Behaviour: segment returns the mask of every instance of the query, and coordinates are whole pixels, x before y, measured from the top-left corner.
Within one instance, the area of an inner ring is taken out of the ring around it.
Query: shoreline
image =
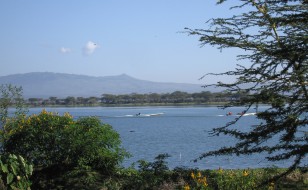
[[[221,106],[226,104],[228,103],[222,102],[215,102],[211,103],[155,103],[137,104],[107,104],[83,105],[59,105],[61,104],[55,105],[28,105],[26,106],[30,108],[43,107],[85,107],[199,107],[203,106],[208,107]]]
[[[77,108],[96,107],[100,107],[104,108],[104,107],[108,108],[117,107],[121,107],[125,108],[132,107],[219,107],[229,104],[226,102],[214,102],[210,103],[156,103],[136,104],[105,104],[85,105],[40,105],[36,105],[38,106],[32,105],[28,105],[25,107],[32,108],[49,108],[47,107],[54,108],[62,107],[73,108]],[[266,104],[261,104],[258,106],[269,106]],[[232,106],[235,107],[245,107],[243,106]]]

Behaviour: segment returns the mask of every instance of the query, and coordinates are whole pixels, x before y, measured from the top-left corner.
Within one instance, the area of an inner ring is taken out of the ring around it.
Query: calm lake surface
[[[98,107],[68,108],[45,108],[48,111],[57,112],[61,115],[67,111],[75,118],[86,116],[96,116],[101,118],[102,122],[112,125],[115,130],[120,134],[123,147],[133,155],[123,163],[125,167],[130,166],[132,163],[142,159],[149,161],[153,161],[158,154],[167,153],[172,156],[166,160],[170,168],[181,166],[203,169],[231,168],[250,168],[269,167],[275,165],[279,167],[285,167],[289,166],[292,160],[281,162],[267,162],[264,158],[265,154],[260,154],[249,156],[233,156],[211,157],[200,160],[196,163],[191,160],[198,158],[203,153],[207,151],[218,149],[219,147],[232,145],[236,140],[227,136],[216,136],[212,137],[208,133],[212,128],[222,126],[226,123],[235,119],[237,113],[241,113],[243,108],[237,107],[224,110],[216,107],[111,107]],[[233,127],[248,130],[255,125],[260,123],[253,114],[244,117]],[[43,108],[30,108],[29,114],[40,113]],[[308,163],[308,158],[305,158],[303,165]],[[229,117],[225,114],[229,112],[233,112]],[[266,143],[275,143],[275,139]],[[254,113],[255,109],[248,112]],[[264,106],[258,109],[265,109]]]

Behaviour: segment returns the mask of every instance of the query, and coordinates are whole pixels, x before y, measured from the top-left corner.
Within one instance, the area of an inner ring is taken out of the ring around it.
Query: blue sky
[[[235,68],[237,50],[224,50],[222,52],[211,46],[200,47],[197,37],[189,36],[183,32],[185,27],[194,28],[207,28],[205,22],[209,19],[215,17],[225,17],[231,15],[235,12],[229,11],[229,4],[217,5],[215,0],[196,0],[192,1],[184,0],[115,0],[111,1],[103,0],[91,0],[87,1],[77,0],[54,0],[50,1],[34,0],[1,0],[0,5],[0,21],[1,25],[0,36],[0,69],[0,76],[19,73],[36,72],[52,72],[78,74],[94,76],[108,76],[119,75],[124,73],[139,79],[161,82],[172,82],[204,84],[219,80],[225,80],[229,78],[207,78],[203,80],[197,80],[208,72],[220,72]]]

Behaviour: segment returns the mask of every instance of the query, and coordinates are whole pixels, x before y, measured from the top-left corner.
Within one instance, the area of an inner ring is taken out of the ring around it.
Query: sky
[[[0,36],[0,76],[32,72],[50,72],[76,74],[94,76],[112,76],[125,74],[138,79],[160,82],[169,82],[203,84],[208,84],[220,80],[228,80],[228,77],[211,77],[198,80],[205,74],[211,72],[221,72],[234,69],[237,63],[236,56],[239,52],[233,49],[220,51],[214,47],[208,46],[201,47],[197,36],[188,36],[184,28],[187,27],[192,29],[209,27],[205,22],[211,18],[229,16],[234,14],[227,3],[222,5],[216,5],[216,0],[196,0],[192,1],[184,0],[104,0],[54,0],[50,1],[34,0],[1,0],[0,5],[0,21],[1,25]]]

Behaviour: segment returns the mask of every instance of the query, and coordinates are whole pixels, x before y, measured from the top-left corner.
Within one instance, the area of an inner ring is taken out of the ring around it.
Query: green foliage
[[[25,108],[25,104],[24,100],[22,96],[22,89],[21,87],[17,87],[10,84],[5,84],[7,85],[1,84],[0,87],[0,127],[2,127],[5,123],[7,118],[9,117],[8,108],[11,107],[15,106],[16,110],[15,111],[15,116],[19,116],[23,115],[27,113],[27,109]]]
[[[97,172],[101,175],[108,176],[112,175],[116,170],[121,162],[128,154],[121,146],[120,138],[117,132],[113,130],[110,125],[102,124],[98,118],[90,117],[80,118],[76,121],[73,120],[72,116],[67,113],[63,116],[43,110],[39,115],[25,116],[21,118],[12,118],[7,121],[4,127],[2,136],[3,140],[3,148],[4,152],[17,154],[21,155],[35,165],[35,171],[33,177],[33,183],[40,188],[47,184],[52,185],[62,184],[64,187],[69,180],[64,180],[64,175],[74,177],[84,174],[84,184],[91,184],[96,178],[91,178],[90,173]]]
[[[308,18],[307,14],[308,6],[307,1],[299,0],[286,1],[248,0],[236,1],[232,9],[239,9],[238,14],[228,18],[215,18],[208,21],[209,27],[205,29],[187,29],[189,34],[200,36],[201,45],[209,45],[217,47],[221,50],[225,48],[240,48],[244,55],[237,55],[240,60],[245,60],[248,65],[240,65],[233,71],[215,74],[215,76],[224,75],[231,76],[237,80],[231,83],[219,82],[213,85],[226,88],[228,92],[233,93],[246,92],[249,96],[236,102],[232,102],[225,106],[245,106],[244,112],[251,110],[258,109],[258,104],[263,103],[269,104],[269,108],[258,113],[257,116],[262,122],[256,127],[247,132],[239,129],[228,128],[241,118],[237,118],[232,122],[228,123],[224,126],[213,129],[212,135],[227,134],[238,139],[237,144],[214,151],[207,152],[200,156],[200,160],[205,157],[230,154],[241,155],[257,154],[261,152],[269,153],[266,157],[269,161],[280,161],[292,158],[293,163],[286,172],[279,177],[288,173],[306,163],[302,163],[308,152],[308,139],[302,131],[306,132],[308,124],[308,79],[307,44]],[[279,141],[275,144],[267,144],[269,140],[279,137]],[[220,0],[217,4],[221,4],[229,0]]]
[[[29,165],[21,156],[17,156],[13,154],[8,154],[10,155],[0,155],[0,189],[24,189],[22,190],[30,189],[31,181],[30,183],[29,177],[32,175],[33,169],[32,165]]]
[[[305,178],[305,173],[303,173],[298,170],[295,171],[291,174],[282,179],[271,181],[272,177],[279,175],[285,171],[285,169],[272,168],[256,169],[232,170],[224,170],[220,168],[218,170],[192,171],[189,176],[191,180],[185,180],[185,184],[182,189],[193,190],[210,190],[214,189],[221,190],[232,190],[236,189],[249,190],[263,190],[286,189],[304,189],[308,186],[305,183],[305,179],[307,179],[307,175]],[[263,181],[268,181],[268,183],[263,183]]]
[[[10,118],[6,123],[3,129],[3,148],[4,152],[19,154],[35,165],[35,167],[48,167],[48,166],[60,164],[66,160],[67,156],[67,152],[69,144],[68,134],[68,127],[74,123],[70,115],[66,115],[62,117],[56,114],[46,112],[44,109],[39,115],[25,116],[22,118]]]
[[[32,174],[33,169],[32,166],[27,163],[22,156],[17,156],[13,154],[8,154],[5,153],[0,155],[0,189],[30,189],[31,182],[30,184],[29,178]],[[22,88],[14,86],[10,84],[1,84],[0,87],[0,136],[1,150],[3,147],[3,143],[5,134],[4,127],[7,121],[12,117],[9,113],[9,108],[14,107],[15,109],[13,117],[18,118],[24,117],[27,112],[27,108],[25,106],[24,100],[22,96]]]
[[[283,173],[287,170],[273,167],[269,168],[251,169],[239,169],[235,170],[227,169],[225,170],[220,168],[217,170],[201,170],[182,167],[178,167],[172,170],[159,169],[161,161],[156,160],[153,162],[139,161],[139,170],[137,170],[133,167],[120,170],[117,176],[105,183],[105,187],[109,187],[106,189],[123,189],[127,190],[144,189],[152,190],[165,189],[206,190],[226,190],[243,189],[260,190],[289,189],[306,189],[307,185],[307,170],[296,170],[283,178],[275,180],[270,180],[275,176]],[[155,169],[164,172],[155,174]],[[268,183],[263,183],[264,181],[268,181]]]
[[[256,175],[254,175],[253,170],[247,170],[239,171],[227,170],[225,171],[221,169],[220,168],[217,172],[213,172],[216,177],[214,180],[217,185],[218,190],[219,189],[237,189],[240,187],[244,190],[257,189],[257,185],[258,181],[257,180]]]
[[[172,173],[169,169],[165,160],[166,158],[171,157],[167,154],[160,154],[156,157],[154,162],[148,162],[144,160],[140,160],[138,161],[139,165],[139,169],[138,172],[137,172],[132,169],[126,171],[127,179],[123,185],[123,189],[160,189],[157,187],[160,187],[163,183],[167,183],[172,181]]]
[[[90,166],[103,172],[107,174],[112,174],[116,168],[128,154],[121,146],[121,142],[119,134],[113,130],[111,126],[106,124],[102,125],[99,119],[95,117],[86,117],[78,119],[73,127],[69,129],[70,138],[73,143],[70,148],[72,153],[72,163],[78,163],[77,167],[78,166]],[[76,158],[76,155],[80,155],[80,158]]]

